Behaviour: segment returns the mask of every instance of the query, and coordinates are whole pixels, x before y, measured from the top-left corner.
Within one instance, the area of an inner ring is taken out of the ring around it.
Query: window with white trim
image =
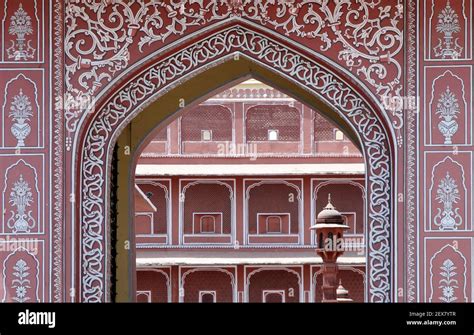
[[[283,290],[264,290],[262,295],[263,295],[262,299],[263,303],[284,303],[285,301],[285,291]]]
[[[268,140],[271,141],[278,141],[279,137],[279,131],[274,129],[269,129],[268,132]]]
[[[343,141],[344,139],[344,134],[341,130],[337,129],[336,128],[334,132],[335,140],[338,141]]]
[[[273,215],[275,216],[268,216],[266,219],[266,233],[273,234],[281,234],[282,232],[282,218],[279,216]]]
[[[212,141],[212,130],[201,130],[201,141]]]
[[[216,291],[199,291],[199,303],[216,303]]]
[[[216,227],[215,216],[205,215],[200,218],[200,225],[201,233],[210,233],[214,234],[216,231]]]
[[[151,303],[151,291],[147,290],[149,291],[137,291],[136,295],[137,299],[137,302],[147,303]]]

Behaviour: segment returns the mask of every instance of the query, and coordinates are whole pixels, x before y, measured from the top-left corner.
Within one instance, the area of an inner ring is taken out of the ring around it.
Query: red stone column
[[[322,287],[323,295],[322,303],[332,303],[337,302],[337,297],[336,290],[338,285],[337,281],[337,277],[338,267],[336,261],[325,261],[323,264],[323,283]]]
[[[343,232],[350,227],[344,225],[344,220],[340,212],[332,205],[330,193],[328,199],[328,203],[322,211],[318,214],[315,225],[310,228],[316,230],[317,243],[318,243],[316,251],[319,256],[323,259],[322,273],[323,281],[322,291],[323,295],[322,302],[337,302],[337,289],[338,285],[337,280],[337,273],[338,269],[337,262],[337,258],[343,254]]]

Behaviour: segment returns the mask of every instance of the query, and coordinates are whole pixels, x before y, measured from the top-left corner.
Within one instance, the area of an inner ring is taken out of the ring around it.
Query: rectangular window
[[[271,141],[278,141],[279,137],[279,133],[278,130],[277,130],[272,129],[268,130],[268,140]]]
[[[344,140],[344,136],[343,132],[337,129],[335,131],[335,140],[338,141],[342,141]]]
[[[282,232],[282,218],[279,216],[270,216],[266,218],[266,232],[271,234],[272,233],[276,233],[281,234]]]
[[[201,130],[201,141],[212,141],[212,130]]]

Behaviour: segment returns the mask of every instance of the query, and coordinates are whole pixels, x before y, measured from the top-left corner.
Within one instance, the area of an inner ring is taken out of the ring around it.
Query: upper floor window
[[[201,141],[212,141],[212,130],[201,130]]]
[[[263,298],[264,299],[262,299],[264,303],[284,303],[285,301],[285,292],[282,290],[265,290],[262,292]]]
[[[200,225],[201,223],[201,233],[215,233],[216,231],[216,226],[215,217],[207,215],[208,216],[203,216],[202,215]]]
[[[279,216],[268,216],[266,220],[266,232],[269,233],[282,233],[282,218]]]
[[[272,130],[268,130],[268,140],[271,141],[278,141],[279,135],[278,137],[279,133],[278,130],[270,129]]]
[[[214,291],[200,291],[199,294],[199,302],[202,303],[215,303],[216,301],[216,292]]]
[[[137,291],[136,298],[137,296],[137,302],[142,303],[150,303],[152,302],[151,297],[151,291],[149,290],[145,291]]]
[[[335,129],[334,132],[336,142],[337,141],[343,141],[344,139],[344,133],[340,130],[339,129]]]

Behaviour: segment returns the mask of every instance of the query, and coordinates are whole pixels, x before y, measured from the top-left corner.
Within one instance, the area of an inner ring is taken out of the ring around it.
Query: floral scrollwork
[[[402,70],[400,60],[403,43],[403,0],[397,0],[388,5],[381,0],[338,0],[334,4],[328,0],[297,0],[285,1],[263,0],[181,0],[159,1],[131,0],[124,1],[110,0],[67,0],[65,50],[67,58],[65,76],[67,93],[80,100],[95,94],[118,73],[130,65],[131,49],[143,53],[152,45],[161,46],[164,42],[211,23],[229,19],[244,20],[268,27],[292,38],[308,39],[316,43],[315,52],[325,53],[331,49],[337,62],[363,79],[381,97],[390,95],[399,96],[402,89],[401,82]],[[76,129],[80,110],[66,109],[65,114],[67,131],[72,134]],[[400,129],[403,125],[402,113],[394,114],[394,126]]]

